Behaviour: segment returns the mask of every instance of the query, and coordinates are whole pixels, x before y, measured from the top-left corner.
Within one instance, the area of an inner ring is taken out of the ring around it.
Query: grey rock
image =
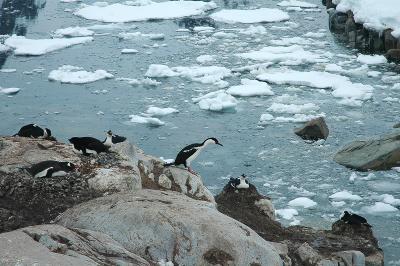
[[[362,171],[373,170],[388,170],[396,166],[400,165],[400,132],[385,135],[377,139],[373,139],[360,141],[355,141],[347,145],[339,151],[338,151],[334,157],[335,162],[350,168]]]
[[[114,265],[139,266],[150,266],[148,262],[140,257],[128,251],[110,237],[106,235],[88,230],[68,229],[58,225],[42,225],[29,227],[6,233],[0,234],[0,265],[4,266],[25,265],[51,265],[64,266],[78,265],[82,266],[103,265]]]
[[[397,49],[392,49],[388,50],[386,54],[385,55],[386,58],[390,61],[397,62],[395,63],[400,63],[400,47]]]
[[[305,265],[316,265],[322,258],[318,253],[318,252],[311,247],[308,243],[303,243],[296,251],[297,256],[299,257],[301,262]]]
[[[396,49],[397,48],[397,44],[398,40],[392,35],[393,30],[392,29],[388,29],[384,31],[383,34],[385,46],[385,50],[387,51],[392,49]]]
[[[158,179],[158,184],[164,188],[169,189],[171,189],[172,185],[172,181],[164,174],[161,174]]]
[[[213,262],[231,262],[235,265],[249,265],[253,264],[268,265],[282,265],[282,261],[274,247],[255,233],[252,229],[217,211],[214,204],[206,201],[195,200],[176,192],[143,189],[134,194],[128,193],[120,193],[92,200],[74,207],[68,210],[60,216],[57,222],[61,225],[88,230],[94,230],[108,235],[120,243],[128,250],[149,260],[156,261],[167,259],[180,265],[209,265]]]
[[[364,254],[359,251],[352,250],[350,251],[343,251],[335,253],[333,254],[341,258],[344,262],[346,266],[365,266],[365,258]]]
[[[334,11],[329,13],[329,29],[333,32],[340,33],[344,33],[345,31],[345,27],[348,16],[346,13],[342,13],[335,10]],[[327,4],[328,6],[328,1]]]
[[[327,125],[323,117],[318,117],[320,118],[313,119],[305,124],[303,127],[295,129],[295,134],[306,140],[316,141],[320,139],[324,139],[326,140],[329,134],[329,130]]]

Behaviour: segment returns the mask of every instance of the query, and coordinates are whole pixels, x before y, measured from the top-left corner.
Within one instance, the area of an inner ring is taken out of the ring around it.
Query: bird
[[[48,177],[64,176],[69,172],[73,171],[76,167],[73,163],[67,162],[63,162],[51,160],[47,160],[49,161],[43,161],[36,164],[26,169],[32,176],[36,178],[45,177],[50,178]]]
[[[51,130],[47,128],[43,128],[39,126],[36,124],[30,124],[23,126],[19,131],[19,132],[12,136],[28,137],[31,138],[47,138],[51,137]]]
[[[368,227],[373,227],[369,224],[368,224],[367,220],[363,217],[353,213],[349,213],[348,211],[344,211],[344,213],[341,218],[340,220],[341,220],[348,224],[353,225],[364,225]]]
[[[74,137],[69,139],[70,143],[72,143],[76,152],[81,153],[86,156],[89,156],[90,154],[94,154],[96,155],[102,152],[108,152],[109,148],[108,146],[107,146],[101,141],[95,138],[91,137]]]
[[[237,178],[231,177],[228,183],[230,186],[236,189],[245,189],[249,188],[249,183],[245,174],[243,174],[239,177],[235,177]]]
[[[208,138],[201,143],[197,143],[191,144],[185,147],[178,153],[174,162],[164,164],[165,168],[166,167],[173,165],[177,166],[182,165],[184,165],[186,169],[187,168],[190,173],[195,174],[196,174],[191,168],[190,166],[192,161],[197,157],[204,148],[210,144],[214,144],[218,145],[223,146],[216,138],[212,137]]]
[[[116,144],[122,142],[126,140],[126,137],[121,136],[113,134],[113,133],[110,129],[106,134],[106,138],[103,142],[104,145],[110,147],[113,145],[111,144]]]

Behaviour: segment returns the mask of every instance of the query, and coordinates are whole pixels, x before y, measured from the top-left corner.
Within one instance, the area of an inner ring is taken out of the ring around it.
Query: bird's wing
[[[126,140],[126,137],[121,136],[117,135],[113,135],[112,137],[112,141],[114,144],[122,142]]]
[[[198,149],[200,146],[200,144],[193,144],[187,146],[180,151],[177,156],[175,162],[176,166],[178,164],[183,164],[186,160],[188,158],[194,154]]]

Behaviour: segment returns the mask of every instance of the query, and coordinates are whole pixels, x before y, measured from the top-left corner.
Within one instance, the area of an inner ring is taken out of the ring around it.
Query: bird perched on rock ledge
[[[110,129],[106,134],[106,138],[103,142],[106,146],[110,147],[114,144],[120,143],[125,141],[126,139],[126,137],[121,136],[114,134],[113,133]]]
[[[182,165],[183,165],[187,168],[189,172],[193,174],[198,174],[193,171],[192,170],[190,166],[191,162],[199,155],[202,150],[203,149],[210,144],[214,144],[218,145],[223,146],[216,138],[212,137],[208,138],[201,143],[196,143],[189,145],[185,147],[178,153],[174,162],[164,164],[165,168],[166,167],[173,165],[177,166]]]
[[[232,177],[231,177],[229,182],[228,183],[230,186],[236,189],[248,189],[249,187],[249,183],[245,174],[243,174],[239,177],[234,178]]]
[[[342,215],[340,220],[348,224],[353,225],[363,225],[368,227],[372,227],[367,221],[365,218],[356,214],[350,213],[348,211],[344,211],[344,214]]]

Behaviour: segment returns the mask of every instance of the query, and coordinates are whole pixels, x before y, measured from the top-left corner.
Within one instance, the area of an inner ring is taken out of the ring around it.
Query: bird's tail
[[[176,164],[174,163],[176,162],[172,162],[170,163],[164,163],[163,167],[164,165],[164,167],[168,167]]]

